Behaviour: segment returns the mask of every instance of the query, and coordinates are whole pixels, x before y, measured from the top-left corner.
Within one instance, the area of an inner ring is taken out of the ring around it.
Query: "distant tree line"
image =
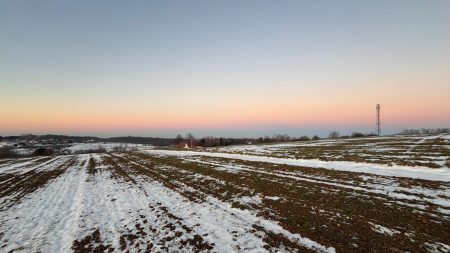
[[[102,137],[84,136],[52,135],[53,134],[43,135],[35,135],[29,134],[14,136],[0,136],[0,140],[7,141],[36,141],[40,143],[45,143],[48,145],[57,146],[58,144],[71,143],[94,142],[92,143],[101,142],[127,143],[140,144],[147,144],[157,146],[186,145],[186,144],[191,147],[194,146],[211,147],[246,144],[257,144],[270,143],[319,140],[319,136],[315,135],[312,138],[306,135],[298,137],[292,137],[287,134],[275,134],[271,136],[268,135],[257,138],[242,138],[220,137],[206,136],[201,138],[197,138],[191,133],[184,135],[179,134],[174,138],[137,137],[132,136],[101,138]],[[354,133],[350,136],[340,136],[339,132],[333,131],[329,137],[332,138],[342,138],[371,136],[370,134]],[[2,150],[5,156],[14,156],[11,152],[11,150]]]
[[[207,136],[197,139],[193,134],[189,133],[183,137],[180,133],[175,138],[175,145],[181,145],[186,144],[189,146],[214,147],[222,146],[237,145],[247,144],[270,143],[283,142],[302,141],[319,140],[320,138],[316,135],[311,138],[307,136],[296,137],[291,137],[287,134],[275,134],[272,136],[267,135],[263,137],[255,138],[233,138],[219,137]],[[193,145],[190,144],[193,143]]]
[[[419,129],[403,129],[400,134],[406,135],[423,134],[439,134],[450,133],[450,128],[423,128]]]
[[[378,136],[374,133],[370,133],[366,134],[358,132],[354,132],[350,135],[343,135],[342,137],[338,131],[333,131],[329,133],[329,139],[339,139],[356,138],[369,137]]]
[[[17,158],[35,156],[49,156],[53,155],[53,151],[51,148],[47,148],[41,147],[36,149],[30,154],[23,154],[19,153],[9,146],[3,146],[5,147],[0,147],[0,159],[13,158]]]
[[[11,136],[3,136],[0,140],[9,141],[34,140],[40,142],[49,141],[50,139],[53,143],[72,142],[108,142],[123,143],[144,144],[148,144],[156,146],[166,146],[174,144],[174,139],[170,138],[141,137],[128,136],[122,137],[113,137],[105,138],[89,136],[79,136],[57,135],[39,135],[25,134],[27,135]]]
[[[174,143],[174,140],[170,138],[166,138],[148,137],[138,137],[129,136],[125,137],[118,137],[102,138],[101,141],[104,142],[113,142],[124,143],[143,144],[147,144],[157,146],[166,146],[170,145]]]

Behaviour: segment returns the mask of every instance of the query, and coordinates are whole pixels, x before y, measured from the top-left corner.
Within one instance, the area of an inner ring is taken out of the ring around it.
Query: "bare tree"
[[[194,135],[192,133],[188,133],[187,135],[186,133],[186,138],[185,138],[187,142],[188,140],[189,144],[189,145],[192,149],[195,139]]]
[[[184,139],[181,134],[178,134],[175,139],[175,143],[178,144],[182,143],[184,140]]]
[[[336,139],[340,137],[340,133],[336,131],[332,131],[331,133],[330,131],[329,138],[332,139]]]

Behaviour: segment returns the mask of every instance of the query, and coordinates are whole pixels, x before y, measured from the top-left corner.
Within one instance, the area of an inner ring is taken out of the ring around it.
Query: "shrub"
[[[45,148],[42,147],[38,148],[33,152],[33,155],[38,156],[49,156],[53,154],[53,150],[49,148]]]
[[[298,138],[298,141],[308,141],[311,139],[309,137],[305,135],[306,136],[302,136]]]
[[[357,132],[353,132],[351,135],[352,138],[357,138],[364,137],[366,136],[362,133]]]
[[[19,157],[19,154],[18,154],[10,148],[8,147],[1,147],[0,150],[0,158],[15,158]]]

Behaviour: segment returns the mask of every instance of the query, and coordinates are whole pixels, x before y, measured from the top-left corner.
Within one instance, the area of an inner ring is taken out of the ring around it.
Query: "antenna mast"
[[[380,104],[377,104],[376,107],[376,121],[377,135],[380,136],[381,134],[380,119]]]

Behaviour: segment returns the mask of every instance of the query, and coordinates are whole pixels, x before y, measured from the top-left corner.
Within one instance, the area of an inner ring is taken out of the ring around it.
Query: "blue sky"
[[[450,1],[444,1],[1,1],[0,6],[0,98],[2,102],[0,134],[31,132],[36,133],[50,132],[107,135],[171,135],[175,132],[193,131],[200,135],[258,135],[287,132],[294,136],[316,132],[324,134],[336,128],[346,133],[355,130],[370,132],[374,127],[374,104],[382,103],[383,127],[390,133],[406,127],[448,127],[450,123],[450,103],[447,97],[450,92]]]

